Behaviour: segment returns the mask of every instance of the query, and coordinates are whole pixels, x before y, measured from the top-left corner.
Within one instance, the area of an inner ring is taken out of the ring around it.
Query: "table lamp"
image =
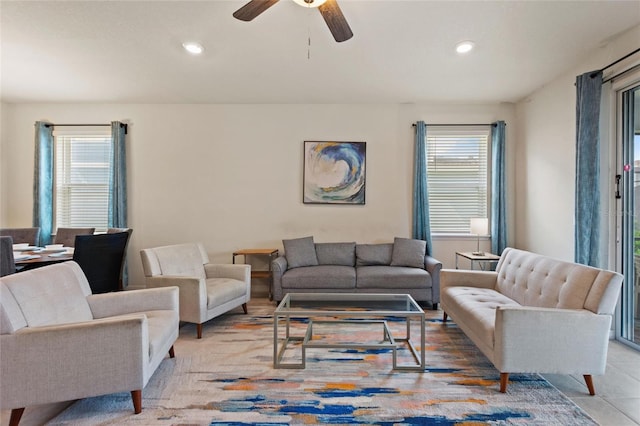
[[[472,252],[473,255],[480,256],[484,255],[484,252],[480,251],[479,247],[480,235],[488,235],[488,218],[470,218],[470,233],[477,235],[477,250],[474,252]]]

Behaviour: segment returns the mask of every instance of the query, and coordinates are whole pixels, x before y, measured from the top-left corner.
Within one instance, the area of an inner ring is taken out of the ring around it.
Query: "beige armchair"
[[[180,320],[197,324],[197,339],[202,338],[202,324],[207,321],[240,306],[247,314],[247,304],[250,300],[251,291],[250,280],[250,266],[235,264],[210,264],[208,256],[202,244],[196,243],[183,244],[166,246],[141,250],[142,263],[148,287],[176,286],[180,288]]]
[[[178,288],[168,288],[140,290],[92,295],[88,282],[77,262],[69,261],[0,278],[0,409],[12,409],[10,425],[17,425],[26,406],[65,401],[125,391],[131,391],[135,414],[142,411],[142,390],[167,354],[174,358],[173,345],[178,336]]]

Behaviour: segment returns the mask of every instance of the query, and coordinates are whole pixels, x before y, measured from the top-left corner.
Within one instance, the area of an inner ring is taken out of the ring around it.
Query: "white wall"
[[[282,247],[281,240],[285,238],[313,235],[316,241],[388,242],[395,236],[409,236],[411,232],[411,208],[413,153],[413,123],[418,120],[434,123],[489,123],[500,119],[507,122],[508,157],[514,155],[515,109],[512,104],[486,105],[165,105],[69,104],[3,104],[2,111],[0,226],[30,226],[32,221],[33,125],[37,119],[58,123],[107,123],[114,119],[128,122],[129,224],[134,230],[129,250],[131,286],[143,284],[139,250],[146,247],[199,240],[205,244],[212,261],[230,263],[233,250],[254,247]],[[308,205],[302,204],[303,140],[367,141],[367,169],[366,206]],[[434,256],[442,260],[446,267],[453,267],[455,250],[475,249],[475,239],[434,241]]]
[[[574,261],[574,204],[575,172],[575,110],[576,96],[574,83],[577,75],[602,68],[638,48],[640,37],[640,25],[604,45],[583,62],[544,86],[516,105],[516,140],[518,144],[515,162],[515,177],[517,190],[515,196],[515,244],[521,248],[567,260]],[[603,207],[607,207],[607,200],[603,198]]]

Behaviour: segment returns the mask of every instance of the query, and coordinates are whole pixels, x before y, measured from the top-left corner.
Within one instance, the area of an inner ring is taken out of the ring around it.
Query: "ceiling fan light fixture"
[[[296,3],[301,6],[309,8],[316,8],[320,6],[328,0],[292,0]]]
[[[475,44],[471,41],[466,40],[468,41],[463,41],[457,44],[456,47],[456,52],[460,54],[465,54],[470,52],[474,48]]]
[[[183,48],[189,53],[193,55],[199,55],[203,53],[204,49],[202,45],[196,42],[186,42],[182,44]]]

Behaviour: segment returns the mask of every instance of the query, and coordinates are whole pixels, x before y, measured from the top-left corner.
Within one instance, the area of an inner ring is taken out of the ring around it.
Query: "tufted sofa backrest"
[[[525,306],[572,309],[586,309],[599,314],[613,314],[622,283],[622,275],[617,273],[580,264],[559,260],[525,251],[512,248],[506,248],[503,253],[496,269],[497,277],[496,290]]]

